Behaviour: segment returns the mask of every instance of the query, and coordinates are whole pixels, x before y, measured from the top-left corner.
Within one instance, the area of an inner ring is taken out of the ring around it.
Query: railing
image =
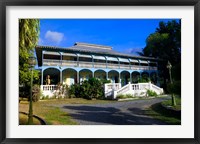
[[[163,93],[163,89],[151,83],[146,83],[130,84],[130,83],[128,84],[123,87],[119,89],[114,91],[113,93],[115,94],[113,96],[114,100],[117,96],[118,95],[128,93],[132,95],[135,94],[142,96],[144,96],[144,94],[148,91],[146,90],[150,90],[154,91],[158,94],[162,94]]]
[[[48,66],[54,66],[61,65],[61,60],[52,60],[48,59],[47,61],[47,59],[43,59],[43,65]]]
[[[132,89],[135,90],[139,90],[139,84],[132,84]]]
[[[94,62],[94,68],[106,68],[106,63],[104,63]]]
[[[46,66],[59,66],[57,65],[64,66],[81,67],[91,68],[95,67],[93,68],[106,68],[106,63],[93,62],[75,61],[61,60],[57,60],[43,59],[43,65]],[[124,69],[131,70],[129,69],[134,70],[157,70],[157,67],[149,66],[130,65],[120,64],[115,64],[107,63],[107,68],[116,69]]]
[[[120,69],[130,69],[130,65],[128,65],[120,64]]]
[[[78,64],[79,62],[79,67],[81,67],[92,68],[93,67],[93,63],[91,62],[87,62],[79,61]]]
[[[72,61],[62,60],[61,63],[62,66],[72,66],[77,67],[77,61]]]
[[[119,68],[119,64],[115,64],[107,63],[107,68],[116,68],[114,69],[118,68],[117,69]]]
[[[152,84],[152,89],[153,89],[157,92],[163,93],[164,92],[163,89],[157,86]]]
[[[121,88],[121,83],[106,83],[108,84],[104,84],[104,91],[107,92],[111,90],[117,90]]]
[[[112,89],[111,91],[105,92],[105,97],[107,97],[112,96],[113,92]]]
[[[139,89],[142,90],[150,89],[150,83],[140,83],[139,85]]]
[[[43,91],[53,91],[57,89],[57,85],[41,85],[42,92]]]
[[[149,70],[157,70],[157,67],[153,66],[151,66],[150,65]]]
[[[121,94],[129,90],[129,84],[127,84],[127,85],[117,90],[117,95],[120,94]]]

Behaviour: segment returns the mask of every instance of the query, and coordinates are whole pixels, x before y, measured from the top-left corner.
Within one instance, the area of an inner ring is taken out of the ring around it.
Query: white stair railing
[[[116,91],[117,95],[121,94],[129,90],[130,89],[130,85],[129,87],[130,84],[128,84],[124,86]]]
[[[139,96],[144,96],[144,92],[145,93],[148,91],[146,90],[151,90],[155,92],[159,95],[163,93],[163,89],[151,83],[146,83],[130,84],[130,83],[126,85],[117,90],[114,90],[113,88],[113,96],[114,100],[117,96],[117,95],[124,94],[132,94],[132,95],[136,94],[138,95],[139,93]],[[111,94],[111,92],[108,93]]]

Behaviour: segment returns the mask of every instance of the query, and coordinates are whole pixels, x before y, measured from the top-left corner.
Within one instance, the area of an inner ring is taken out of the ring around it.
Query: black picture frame
[[[200,64],[200,49],[199,51],[200,45],[200,0],[108,0],[106,1],[98,0],[41,0],[1,0],[0,3],[1,12],[0,13],[0,46],[1,44],[0,51],[0,95],[0,142],[7,144],[13,143],[12,144],[38,143],[49,144],[53,143],[60,144],[58,143],[76,144],[81,143],[94,144],[110,144],[114,143],[117,144],[121,143],[126,144],[170,144],[200,144],[200,132],[199,134],[200,127],[199,123],[200,117],[200,104],[199,106],[200,101],[199,97],[200,91],[199,85],[200,79],[199,75],[200,69],[199,62]],[[6,7],[9,6],[65,6],[63,5],[70,6],[194,6],[195,10],[195,15],[194,13],[195,21],[195,26],[194,24],[195,32],[195,70],[194,68],[195,74],[195,79],[194,86],[195,93],[194,97],[195,101],[194,110],[195,111],[194,118],[195,129],[194,134],[195,134],[194,138],[163,138],[133,138],[123,139],[121,138],[117,139],[111,138],[107,139],[103,138],[92,139],[88,138],[85,139],[81,138],[75,138],[77,139],[72,138],[64,139],[66,138],[59,139],[55,138],[51,139],[42,138],[30,139],[22,138],[18,139],[14,138],[7,138],[6,135]]]

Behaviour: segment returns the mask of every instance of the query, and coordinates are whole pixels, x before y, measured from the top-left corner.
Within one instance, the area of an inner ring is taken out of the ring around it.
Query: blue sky
[[[173,19],[40,19],[40,36],[38,45],[56,46],[61,47],[69,47],[73,46],[75,42],[82,42],[96,44],[111,46],[115,50],[119,52],[136,54],[136,52],[140,51],[145,47],[146,43],[145,44],[146,39],[151,33],[155,32],[156,28],[159,26],[159,22],[162,21],[166,22]]]

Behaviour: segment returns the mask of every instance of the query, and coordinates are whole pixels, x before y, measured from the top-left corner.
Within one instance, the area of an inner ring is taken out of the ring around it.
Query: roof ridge
[[[95,48],[105,49],[112,50],[112,47],[110,46],[101,45],[97,44],[85,43],[81,42],[77,42],[73,45],[76,46],[81,46],[88,47],[92,48],[90,47]]]

